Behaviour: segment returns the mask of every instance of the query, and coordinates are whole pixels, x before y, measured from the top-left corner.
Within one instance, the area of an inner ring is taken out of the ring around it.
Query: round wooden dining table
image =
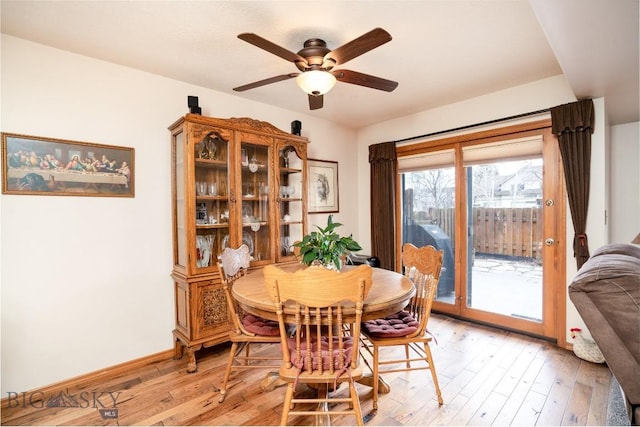
[[[372,283],[369,293],[364,299],[363,312],[363,320],[369,320],[379,318],[399,311],[406,307],[410,299],[414,294],[415,288],[411,280],[399,273],[379,268],[373,268]],[[232,288],[232,293],[241,308],[247,312],[268,319],[277,320],[274,303],[269,295],[264,283],[263,269],[257,269],[250,272],[235,282]],[[305,264],[296,263],[278,266],[281,270],[293,272],[302,268],[306,268]],[[346,265],[342,267],[342,271],[348,271],[356,266]]]
[[[409,278],[396,272],[373,267],[372,282],[368,295],[364,299],[362,320],[369,320],[379,318],[399,311],[406,307],[410,299],[415,294],[415,287]],[[242,309],[249,313],[268,319],[277,320],[275,305],[266,288],[262,269],[257,269],[236,280],[232,288],[232,294]],[[268,374],[260,387],[265,392],[285,383],[278,376],[277,371]],[[304,264],[295,263],[277,266],[285,271],[293,272],[306,267]],[[378,381],[379,393],[390,393],[390,387],[380,375]],[[373,375],[365,375],[357,381],[372,388],[373,384]],[[342,271],[348,271],[356,266],[346,265],[342,267]],[[328,419],[324,419],[320,424],[329,425]],[[372,417],[373,413],[363,417],[367,420]],[[349,316],[345,315],[345,322],[349,323]]]

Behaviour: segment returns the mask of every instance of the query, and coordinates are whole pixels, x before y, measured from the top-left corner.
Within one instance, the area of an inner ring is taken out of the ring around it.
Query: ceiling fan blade
[[[280,46],[253,33],[240,33],[237,37],[241,39],[288,61],[296,63],[297,62],[307,63],[306,59],[303,57]]]
[[[295,77],[300,73],[291,73],[287,74],[276,76],[244,85],[232,89],[235,91],[239,91],[239,92],[251,89],[269,84],[274,83]]]
[[[345,63],[379,46],[392,40],[391,36],[388,32],[381,28],[375,28],[367,33],[339,47],[328,53],[325,57],[333,59],[336,63],[336,65]]]
[[[349,70],[336,70],[331,72],[338,81],[367,87],[390,92],[394,90],[398,86],[398,82],[393,81],[370,75]]]
[[[309,100],[309,106],[310,110],[314,110],[319,109],[323,107],[323,95],[313,95],[309,94],[308,96]]]

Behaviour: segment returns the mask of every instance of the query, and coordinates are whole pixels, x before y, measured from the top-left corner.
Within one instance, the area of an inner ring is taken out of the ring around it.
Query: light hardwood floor
[[[432,349],[445,404],[439,408],[429,373],[422,371],[388,374],[384,377],[391,387],[391,392],[380,396],[379,411],[366,425],[515,425],[520,426],[547,425],[606,425],[611,375],[606,365],[598,365],[580,360],[571,352],[544,341],[434,314],[428,326],[438,340]],[[279,425],[284,387],[266,392],[259,390],[266,373],[262,370],[234,371],[225,402],[218,403],[218,387],[222,379],[228,346],[224,345],[200,351],[198,361],[198,372],[191,374],[186,373],[187,358],[156,362],[104,380],[80,382],[67,390],[64,396],[75,399],[79,407],[46,406],[51,395],[17,395],[3,401],[1,421],[5,425]],[[370,388],[359,384],[363,413],[368,414],[372,409]],[[333,425],[353,425],[355,420],[347,417],[333,417]],[[291,424],[306,425],[313,423],[314,418],[290,418]],[[280,349],[264,348],[269,353]]]

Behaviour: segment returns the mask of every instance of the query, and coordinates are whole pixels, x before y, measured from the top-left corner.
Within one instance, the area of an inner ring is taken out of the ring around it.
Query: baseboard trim
[[[37,391],[47,395],[57,394],[56,393],[73,387],[86,382],[92,381],[106,377],[112,377],[116,375],[155,363],[167,360],[173,358],[174,354],[174,349],[170,349],[158,353],[125,362],[103,369],[85,374],[32,390],[30,392]],[[6,408],[8,404],[9,396],[1,399],[0,403],[2,408]]]

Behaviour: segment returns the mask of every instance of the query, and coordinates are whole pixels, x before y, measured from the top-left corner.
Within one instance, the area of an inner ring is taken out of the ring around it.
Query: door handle
[[[555,244],[555,240],[552,238],[549,238],[545,239],[545,245],[549,246],[553,246]]]

